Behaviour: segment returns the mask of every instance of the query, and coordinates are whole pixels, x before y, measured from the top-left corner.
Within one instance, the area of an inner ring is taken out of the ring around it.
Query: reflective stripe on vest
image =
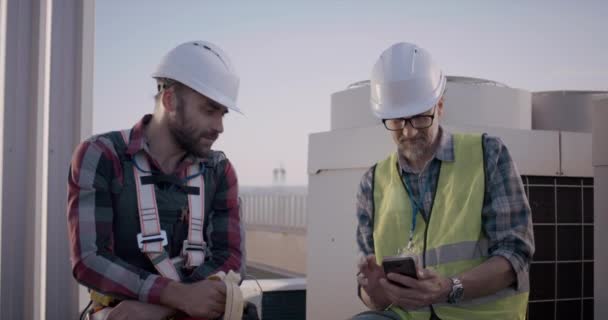
[[[420,216],[414,232],[414,248],[418,254],[421,266],[431,268],[445,276],[454,276],[471,269],[485,261],[488,255],[488,242],[483,232],[481,216],[485,186],[484,162],[481,135],[453,134],[455,162],[442,161],[436,192],[428,222]],[[383,257],[397,254],[401,248],[406,246],[411,223],[412,211],[409,198],[403,184],[396,153],[377,164],[374,174],[374,229],[373,234],[375,251],[378,264],[382,262]],[[441,319],[525,319],[529,285],[524,283],[520,292],[510,287],[495,294],[478,299],[470,300],[455,305],[443,304],[432,305],[435,312]],[[404,319],[429,319],[431,309],[427,307],[413,312],[408,312],[398,308],[392,308]]]

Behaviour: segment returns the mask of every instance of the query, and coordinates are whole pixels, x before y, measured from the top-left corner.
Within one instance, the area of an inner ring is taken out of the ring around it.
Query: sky
[[[95,133],[132,127],[143,115],[153,111],[156,86],[150,75],[163,55],[178,44],[192,40],[206,40],[217,44],[227,52],[241,77],[238,103],[245,115],[230,113],[224,118],[224,131],[213,148],[224,151],[236,169],[240,184],[246,186],[272,185],[272,169],[281,166],[287,170],[287,185],[307,185],[308,136],[312,133],[328,131],[330,127],[330,95],[344,89],[353,82],[368,79],[373,65],[382,51],[398,41],[411,42],[428,49],[446,74],[489,79],[531,91],[558,90],[608,90],[608,36],[607,1],[381,1],[319,1],[210,1],[96,0],[95,33],[94,108],[93,129]]]

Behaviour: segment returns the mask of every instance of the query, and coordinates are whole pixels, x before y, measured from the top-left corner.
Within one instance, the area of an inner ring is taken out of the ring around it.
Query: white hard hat
[[[372,110],[376,117],[383,119],[410,117],[428,111],[438,103],[444,91],[446,84],[446,78],[440,69],[434,62],[429,52],[413,44],[407,43],[396,43],[383,52],[373,68],[371,78],[371,104]]]
[[[236,104],[239,85],[239,78],[227,55],[217,46],[211,43],[204,41],[191,41],[179,45],[167,53],[162,59],[152,77],[159,79],[165,78],[177,81],[187,86],[214,101],[226,107],[239,113],[242,113]]]

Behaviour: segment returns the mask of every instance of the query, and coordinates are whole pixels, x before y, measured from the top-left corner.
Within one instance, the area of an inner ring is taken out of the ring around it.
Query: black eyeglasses
[[[415,129],[425,129],[430,127],[433,123],[435,115],[435,110],[432,115],[418,115],[408,118],[404,118],[384,119],[382,120],[384,125],[387,130],[394,131],[399,131],[404,129],[408,122]]]

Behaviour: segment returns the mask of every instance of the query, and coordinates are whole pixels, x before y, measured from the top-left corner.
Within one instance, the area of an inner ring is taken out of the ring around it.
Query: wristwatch
[[[454,304],[459,303],[462,299],[464,291],[464,288],[462,283],[458,278],[454,277],[449,279],[452,281],[452,286],[451,291],[448,296],[448,303],[450,304]]]

